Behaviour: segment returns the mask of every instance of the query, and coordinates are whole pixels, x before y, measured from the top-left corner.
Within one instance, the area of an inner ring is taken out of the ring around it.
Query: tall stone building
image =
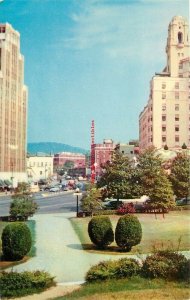
[[[26,122],[27,118],[27,103],[28,93],[27,88],[24,84],[24,58],[20,51],[20,33],[13,29],[11,25],[6,23],[7,24],[0,24],[0,179],[6,179],[11,180],[15,186],[16,182],[26,180],[26,130],[27,126]]]
[[[167,64],[163,72],[155,74],[150,83],[150,93],[147,105],[144,108],[139,117],[139,143],[140,149],[144,149],[152,145],[153,145],[157,148],[162,148],[166,145],[171,149],[179,149],[184,143],[190,148],[190,56],[189,30],[187,21],[182,16],[175,16],[169,25],[166,49],[167,60]]]

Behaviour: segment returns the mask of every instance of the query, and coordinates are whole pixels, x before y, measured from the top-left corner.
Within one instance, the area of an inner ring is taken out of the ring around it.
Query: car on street
[[[51,192],[56,192],[60,191],[60,187],[56,186],[58,187],[52,187],[48,190]]]

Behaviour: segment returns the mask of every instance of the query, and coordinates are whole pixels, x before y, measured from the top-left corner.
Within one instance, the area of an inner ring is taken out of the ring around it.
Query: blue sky
[[[95,119],[95,142],[100,143],[105,138],[111,138],[117,142],[127,142],[131,139],[138,138],[138,116],[147,101],[149,93],[149,83],[154,73],[162,70],[166,63],[165,49],[168,25],[174,15],[182,15],[188,19],[188,0],[58,0],[4,0],[0,5],[0,23],[9,22],[21,35],[21,51],[25,58],[25,82],[29,89],[28,122],[28,142],[50,141],[61,142],[75,146],[79,146],[88,149],[90,145],[90,134],[91,120]]]

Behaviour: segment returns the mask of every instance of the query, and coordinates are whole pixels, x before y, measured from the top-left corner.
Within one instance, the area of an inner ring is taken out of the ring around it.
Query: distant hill
[[[50,153],[53,154],[61,152],[65,152],[78,153],[86,154],[88,151],[82,148],[78,147],[71,146],[66,144],[53,142],[40,142],[38,143],[28,143],[28,147],[27,152],[31,154],[36,154],[34,153],[40,152],[50,154]]]

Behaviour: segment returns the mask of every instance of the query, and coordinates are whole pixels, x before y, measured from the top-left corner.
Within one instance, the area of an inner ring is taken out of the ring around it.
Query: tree
[[[66,170],[74,168],[74,162],[72,161],[67,160],[64,164],[63,168],[68,169]]]
[[[114,241],[114,235],[111,222],[108,216],[94,216],[90,221],[88,225],[88,233],[90,238],[92,242],[100,248],[104,248],[110,244]]]
[[[83,211],[86,211],[92,213],[94,209],[95,210],[100,209],[102,206],[101,196],[101,192],[99,188],[98,190],[95,186],[91,185],[91,187],[86,192],[84,196],[82,197],[81,202],[81,207]]]
[[[132,246],[134,246],[140,243],[142,236],[142,228],[140,223],[137,217],[133,215],[127,215],[120,217],[116,226],[115,235],[115,239],[118,246],[122,248],[122,250],[129,251],[131,250]]]
[[[188,156],[184,153],[179,153],[174,159],[171,166],[171,172],[169,178],[172,184],[173,189],[174,193],[178,199],[179,198],[188,197],[190,193],[190,157]]]
[[[135,176],[138,178],[138,183],[141,187],[141,191],[143,195],[147,195],[150,199],[150,204],[153,208],[166,209],[174,205],[173,193],[172,189],[171,184],[162,166],[162,161],[159,155],[156,155],[155,148],[149,148],[139,155],[139,159],[136,171],[138,175]]]
[[[30,250],[32,243],[31,233],[29,229],[26,224],[22,223],[11,223],[4,228],[2,235],[2,249],[4,257],[8,260],[18,260],[23,258]]]
[[[130,181],[132,170],[132,166],[128,158],[121,153],[116,149],[113,154],[111,162],[107,162],[103,169],[104,172],[102,176],[97,183],[98,187],[105,187],[106,190],[105,197],[112,197],[117,199],[122,198],[130,198],[131,196],[131,188]]]
[[[10,210],[9,212],[11,217],[15,219],[15,220],[20,219],[18,220],[24,221],[28,219],[28,217],[32,216],[36,211],[38,207],[36,203],[31,196],[30,191],[29,185],[25,183],[19,183],[14,195],[12,197],[13,200],[10,206]]]

